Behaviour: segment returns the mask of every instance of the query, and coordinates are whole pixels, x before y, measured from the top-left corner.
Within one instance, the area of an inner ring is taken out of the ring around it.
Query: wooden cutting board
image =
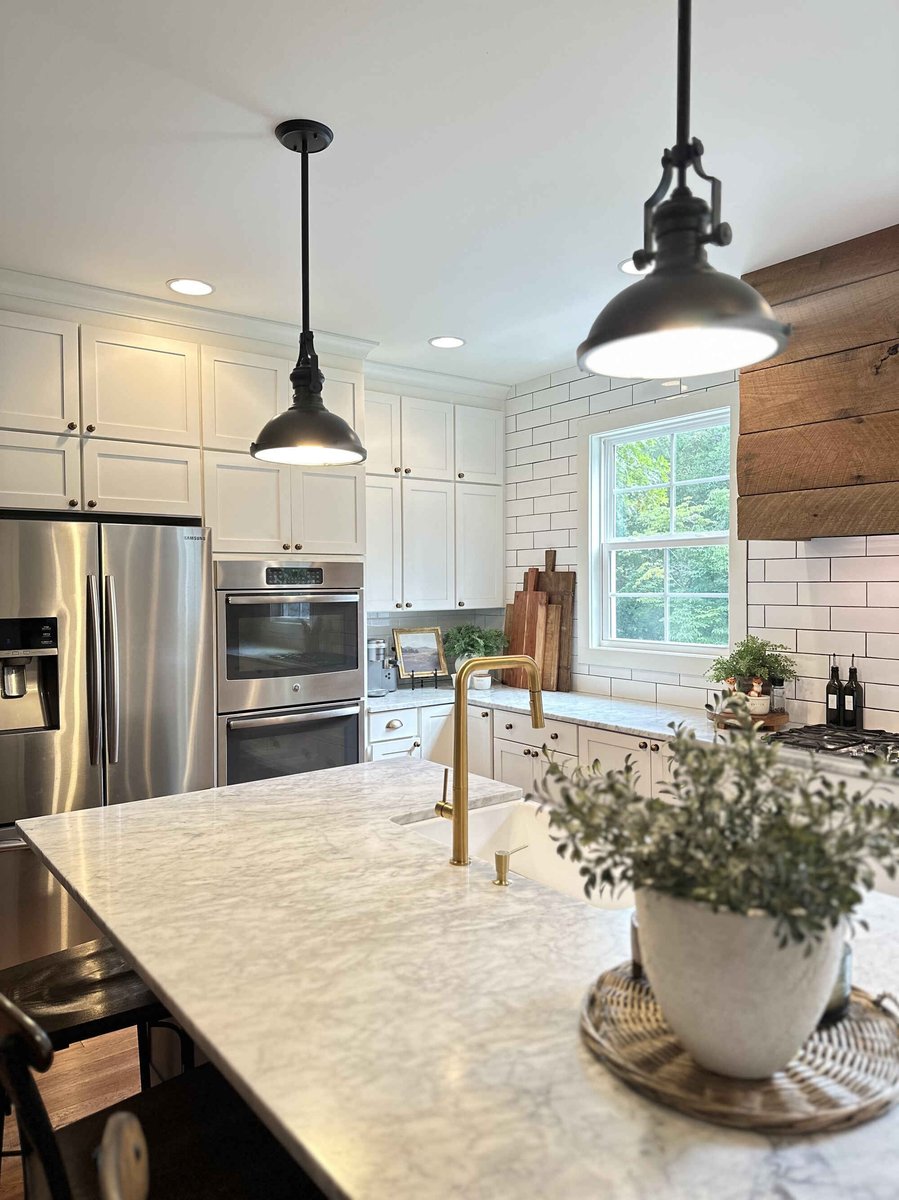
[[[546,593],[537,591],[538,568],[530,568],[525,575],[524,590],[516,593],[514,598],[510,642],[510,653],[531,655],[539,665],[543,662],[547,616],[548,598]],[[514,668],[506,673],[505,682],[515,687],[528,687],[527,677],[524,669]]]
[[[547,615],[542,672],[542,690],[557,691],[559,661],[561,616],[562,612],[562,605],[548,603],[547,608]]]
[[[546,550],[544,570],[538,573],[537,587],[539,591],[548,593],[550,605],[557,605],[561,608],[560,619],[558,665],[556,691],[571,691],[571,666],[574,612],[574,597],[576,582],[576,573],[572,571],[556,571],[556,550]]]

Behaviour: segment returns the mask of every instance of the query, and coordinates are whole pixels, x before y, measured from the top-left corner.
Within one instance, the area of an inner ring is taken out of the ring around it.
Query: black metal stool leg
[[[150,1048],[149,1025],[144,1022],[139,1022],[136,1027],[137,1031],[140,1086],[142,1092],[149,1089],[151,1085],[150,1068]]]

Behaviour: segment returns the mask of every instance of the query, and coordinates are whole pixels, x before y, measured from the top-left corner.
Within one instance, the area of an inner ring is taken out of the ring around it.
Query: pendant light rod
[[[691,0],[679,0],[678,21],[677,103],[677,129],[676,134],[677,148],[682,154],[689,144],[691,73]],[[678,187],[686,187],[686,159],[682,158],[678,165]]]
[[[302,140],[301,159],[301,250],[302,264],[301,268],[302,290],[302,328],[301,351],[305,349],[306,336],[310,331],[309,247],[309,218],[308,214],[309,200],[308,178],[309,170],[308,139],[304,136]]]

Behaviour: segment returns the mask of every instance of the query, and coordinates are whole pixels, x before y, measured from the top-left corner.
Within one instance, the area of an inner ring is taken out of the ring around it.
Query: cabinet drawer
[[[369,739],[371,743],[411,737],[417,738],[419,733],[419,710],[415,708],[408,708],[379,712],[369,713]]]
[[[494,715],[494,732],[495,736],[520,742],[539,749],[545,744],[552,750],[569,754],[577,754],[577,726],[570,723],[547,718],[544,728],[535,729],[531,726],[529,713],[513,713],[497,710]]]
[[[421,748],[421,740],[417,737],[406,737],[393,740],[374,743],[369,748],[369,760],[374,762],[392,759],[410,758],[421,759],[422,755]]]

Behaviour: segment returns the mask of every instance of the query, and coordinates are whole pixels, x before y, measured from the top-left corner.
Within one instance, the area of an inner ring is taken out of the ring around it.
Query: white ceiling
[[[182,274],[214,282],[213,308],[290,321],[298,319],[299,161],[278,145],[270,130],[283,117],[312,116],[335,128],[334,146],[312,162],[313,325],[379,341],[376,360],[507,383],[567,365],[600,306],[626,282],[615,266],[640,240],[642,201],[656,186],[659,156],[673,130],[675,0],[223,0],[0,0],[0,266],[155,296],[169,296],[163,281]],[[713,256],[715,264],[735,274],[893,223],[899,212],[899,74],[895,66],[899,13],[895,0],[751,0],[694,0],[694,132],[706,142],[706,168],[724,179],[724,216],[734,227],[734,244]],[[455,352],[433,350],[425,339],[440,333],[460,334],[469,344]]]

